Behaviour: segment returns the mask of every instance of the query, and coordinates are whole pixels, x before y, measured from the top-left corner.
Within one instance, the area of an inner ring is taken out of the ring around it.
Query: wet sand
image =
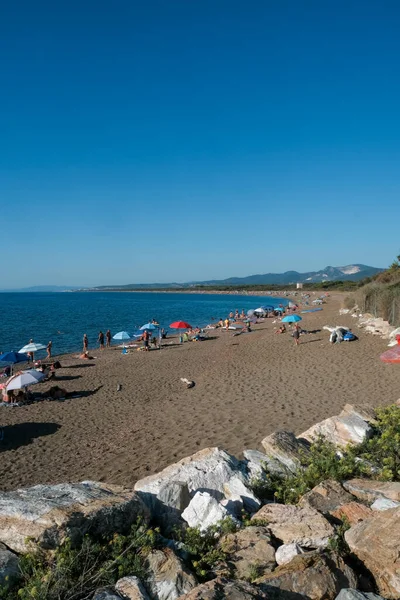
[[[298,348],[289,334],[275,335],[274,331],[278,324],[269,319],[255,326],[252,333],[233,336],[233,332],[210,331],[210,340],[179,345],[174,338],[161,351],[141,352],[135,350],[123,357],[120,349],[90,350],[96,360],[82,361],[75,355],[59,357],[63,368],[57,371],[57,380],[37,385],[31,391],[44,391],[55,384],[82,397],[59,402],[45,401],[22,407],[0,407],[0,422],[5,428],[5,439],[1,443],[0,488],[6,490],[34,484],[93,479],[131,486],[141,477],[157,471],[174,462],[205,447],[218,446],[239,456],[244,448],[261,449],[260,440],[276,429],[289,429],[298,434],[319,420],[338,413],[347,402],[381,405],[396,401],[400,396],[400,367],[380,362],[378,355],[387,348],[385,340],[357,331],[354,319],[348,316],[339,317],[340,294],[331,297],[321,312],[304,314],[302,325],[307,330],[319,330],[324,325],[348,325],[360,336],[360,341],[331,345],[327,331],[302,336]],[[195,380],[195,387],[188,390],[179,377]]]

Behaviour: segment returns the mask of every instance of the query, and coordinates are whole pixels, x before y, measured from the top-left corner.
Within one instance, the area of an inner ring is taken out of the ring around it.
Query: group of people
[[[298,323],[295,322],[293,325],[292,335],[294,339],[295,343],[295,345],[299,345],[300,341],[300,335],[302,331]],[[282,322],[278,329],[275,330],[275,334],[282,334],[287,332],[286,325]]]
[[[109,329],[108,329],[105,334],[101,331],[99,332],[97,340],[98,341],[100,350],[104,350],[105,347],[111,347],[111,333]],[[83,336],[83,354],[87,353],[88,352],[89,342],[86,332]]]

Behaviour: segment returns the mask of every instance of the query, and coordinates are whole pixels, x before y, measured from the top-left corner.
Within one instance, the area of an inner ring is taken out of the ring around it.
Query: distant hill
[[[254,285],[287,285],[297,283],[316,283],[324,281],[359,281],[368,277],[372,277],[384,270],[382,269],[359,264],[354,264],[340,267],[327,266],[326,268],[316,272],[312,272],[300,273],[296,271],[289,271],[280,274],[276,273],[258,274],[245,277],[233,277],[221,280],[196,281],[184,283],[172,283],[128,284],[116,286],[100,286],[92,289],[100,291],[116,289],[120,290],[141,289],[186,289],[201,285],[201,286]]]
[[[3,292],[9,292],[7,293],[14,292],[24,293],[41,292],[57,292],[76,291],[84,288],[76,286],[58,286],[44,285],[42,286],[34,286],[25,288],[11,289],[0,289],[0,293]]]

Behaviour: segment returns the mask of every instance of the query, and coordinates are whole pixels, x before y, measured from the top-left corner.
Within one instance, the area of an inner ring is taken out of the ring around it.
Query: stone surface
[[[371,509],[374,511],[382,511],[386,510],[400,506],[400,502],[398,502],[381,497],[374,501],[372,505],[371,504]]]
[[[223,506],[212,496],[206,492],[197,492],[186,509],[182,514],[182,518],[187,522],[190,527],[199,527],[203,531],[208,527],[217,523],[228,516],[229,516],[227,509]]]
[[[261,600],[269,600],[271,597],[256,587],[243,581],[234,581],[220,577],[198,586],[188,593],[180,597],[179,600]]]
[[[191,499],[187,483],[178,481],[166,481],[161,487],[157,496],[152,497],[151,513],[155,521],[167,535],[174,531],[174,529],[181,526],[183,522],[181,518],[181,513],[189,504]]]
[[[353,495],[360,499],[371,503],[380,497],[387,498],[394,501],[400,501],[400,482],[386,482],[363,479],[353,479],[343,483],[343,487]]]
[[[359,404],[346,404],[340,414],[342,416],[355,414],[365,421],[374,424],[376,421],[376,413],[375,408],[369,405]]]
[[[312,552],[295,557],[290,563],[280,566],[273,572],[255,581],[267,594],[269,586],[278,587],[281,591],[285,590],[289,592],[302,594],[310,600],[335,600],[337,594],[342,588],[355,587],[357,583],[354,573],[336,553],[323,554]]]
[[[250,489],[246,487],[241,478],[237,477],[233,477],[226,483],[225,483],[223,487],[226,499],[234,499],[241,498],[244,507],[247,511],[251,513],[256,511],[260,508],[261,504],[257,497],[252,493]]]
[[[294,473],[300,466],[300,458],[302,453],[308,453],[308,445],[302,441],[297,439],[292,432],[278,431],[264,438],[261,443],[264,448],[267,455],[273,459],[281,463],[283,467]]]
[[[400,595],[400,507],[379,512],[374,512],[372,517],[353,526],[345,534],[345,539],[351,550],[373,575],[380,594],[389,599],[398,599]]]
[[[332,480],[327,480],[316,486],[302,497],[299,503],[302,506],[308,505],[322,513],[326,514],[336,509],[343,504],[350,502],[354,499],[352,495],[345,491],[339,482]]]
[[[126,531],[139,516],[148,517],[148,511],[136,493],[118,486],[94,482],[85,482],[73,484],[41,485],[9,492],[0,492],[0,541],[12,550],[22,553],[28,551],[30,546],[26,538],[32,538],[44,548],[48,549],[55,548],[68,536],[74,545],[88,531],[100,534]]]
[[[271,535],[266,527],[254,526],[250,526],[231,534],[226,535],[221,538],[219,545],[228,555],[226,562],[231,570],[233,570],[235,579],[249,579],[252,566],[256,565],[264,571],[272,570],[276,565],[274,548],[271,542]]]
[[[149,600],[149,597],[142,583],[137,577],[133,576],[129,576],[118,580],[115,586],[116,591],[125,599],[130,600]]]
[[[163,471],[140,480],[135,485],[135,489],[146,504],[152,510],[154,505],[154,501],[163,486],[168,482],[178,481],[187,484],[191,497],[198,491],[207,492],[219,500],[224,497],[223,486],[234,476],[245,477],[241,473],[241,464],[237,459],[226,452],[217,448],[207,448],[165,468]]]
[[[8,582],[14,580],[18,577],[20,573],[19,568],[19,560],[17,556],[13,553],[8,550],[3,544],[0,544],[0,586],[7,586]]]
[[[159,600],[173,600],[195,588],[197,584],[196,578],[185,566],[183,562],[176,556],[172,550],[167,548],[162,550],[154,550],[146,559],[145,565],[148,570],[149,574],[146,584],[150,596]]]
[[[265,470],[273,474],[283,475],[287,474],[288,470],[281,462],[268,456],[264,453],[254,450],[248,449],[243,451],[244,460],[249,480],[261,478],[265,477]]]
[[[362,592],[358,590],[347,588],[349,589],[342,589],[338,595],[335,600],[385,600],[380,596],[370,592]]]
[[[278,504],[268,504],[263,507],[255,514],[253,518],[266,520],[268,527],[275,537],[282,541],[285,545],[295,543],[306,548],[323,548],[327,546],[329,539],[335,533],[331,524],[317,511],[309,506],[298,506]]]
[[[341,520],[345,519],[352,525],[369,518],[373,515],[373,511],[368,507],[362,504],[355,502],[350,502],[350,503],[343,505],[334,511],[331,512],[331,515]]]
[[[297,544],[293,543],[294,544],[285,544],[281,546],[276,550],[275,557],[276,561],[279,566],[285,564],[289,562],[296,556],[304,553],[301,547]]]
[[[314,425],[297,437],[313,442],[318,436],[322,436],[328,441],[332,443],[339,448],[344,448],[350,444],[359,444],[365,439],[372,435],[372,428],[367,422],[356,413],[342,414],[328,418]]]

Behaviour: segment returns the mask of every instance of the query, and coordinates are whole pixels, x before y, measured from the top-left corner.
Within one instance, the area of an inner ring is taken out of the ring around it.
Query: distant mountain
[[[58,286],[44,285],[42,286],[34,286],[25,288],[13,289],[1,289],[0,292],[12,292],[29,293],[36,292],[57,292],[76,291],[80,289],[85,289],[77,286]]]
[[[259,274],[243,277],[233,277],[221,280],[196,281],[184,283],[163,283],[141,284],[132,284],[116,286],[100,286],[92,289],[100,291],[112,290],[115,289],[121,290],[144,289],[186,289],[200,285],[204,286],[251,285],[287,285],[297,283],[315,283],[325,281],[358,281],[368,277],[371,277],[384,270],[382,269],[359,264],[354,264],[340,267],[336,267],[328,266],[320,271],[312,272],[300,273],[296,271],[289,271],[279,274],[275,273]]]

